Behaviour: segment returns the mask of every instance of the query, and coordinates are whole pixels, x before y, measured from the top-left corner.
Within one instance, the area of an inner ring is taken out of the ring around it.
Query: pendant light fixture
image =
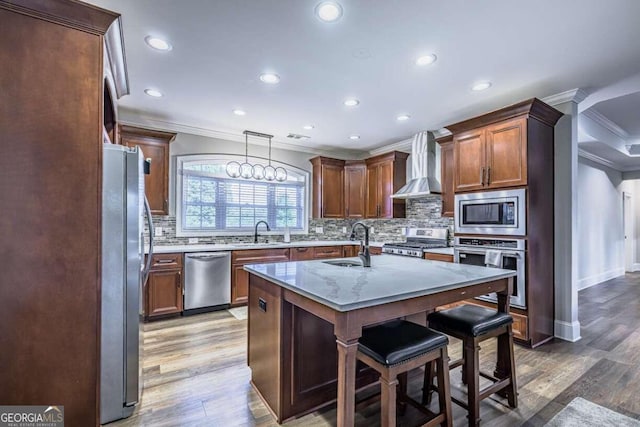
[[[284,182],[287,178],[287,171],[282,167],[273,167],[271,164],[271,148],[273,135],[265,134],[246,130],[242,133],[245,135],[245,162],[241,164],[235,161],[231,161],[227,163],[226,170],[227,174],[233,178],[239,178],[260,180]],[[253,165],[248,162],[248,135],[269,139],[269,151],[268,164],[266,167],[258,163]]]

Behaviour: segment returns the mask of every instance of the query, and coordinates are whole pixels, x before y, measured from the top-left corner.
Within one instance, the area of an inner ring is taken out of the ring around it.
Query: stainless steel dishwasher
[[[207,253],[185,253],[185,277],[184,300],[184,315],[193,314],[225,308],[230,304],[231,298],[231,252],[211,252]]]

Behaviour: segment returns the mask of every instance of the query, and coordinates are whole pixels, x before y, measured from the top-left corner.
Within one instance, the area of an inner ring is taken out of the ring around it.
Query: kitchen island
[[[252,371],[252,384],[279,422],[302,415],[337,400],[337,426],[353,426],[356,389],[374,382],[376,374],[356,362],[358,340],[364,326],[406,316],[432,311],[437,307],[493,292],[498,293],[498,310],[508,313],[514,271],[386,255],[373,258],[371,268],[342,265],[360,262],[357,258],[326,261],[289,262],[244,266],[249,275],[248,364]],[[499,352],[496,375],[500,377],[506,357]]]

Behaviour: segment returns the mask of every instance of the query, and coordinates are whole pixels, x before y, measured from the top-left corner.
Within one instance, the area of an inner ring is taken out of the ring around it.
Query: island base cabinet
[[[251,369],[251,382],[277,418],[281,422],[280,412],[281,396],[280,390],[281,384],[280,380],[281,350],[280,346],[282,315],[281,288],[271,285],[266,281],[250,274],[250,282],[248,300],[248,364]]]
[[[298,417],[334,402],[337,395],[337,372],[338,368],[336,339],[332,325],[312,314],[282,300],[280,288],[250,273],[249,278],[249,324],[248,361],[252,374],[252,383],[279,423]],[[358,361],[356,388],[361,388],[376,381],[378,376],[373,370]]]

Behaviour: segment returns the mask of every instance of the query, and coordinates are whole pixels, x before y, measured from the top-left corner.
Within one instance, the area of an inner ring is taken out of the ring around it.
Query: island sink
[[[342,267],[362,267],[362,263],[358,262],[359,261],[341,260],[332,260],[328,261],[323,261],[324,264],[327,264]]]

